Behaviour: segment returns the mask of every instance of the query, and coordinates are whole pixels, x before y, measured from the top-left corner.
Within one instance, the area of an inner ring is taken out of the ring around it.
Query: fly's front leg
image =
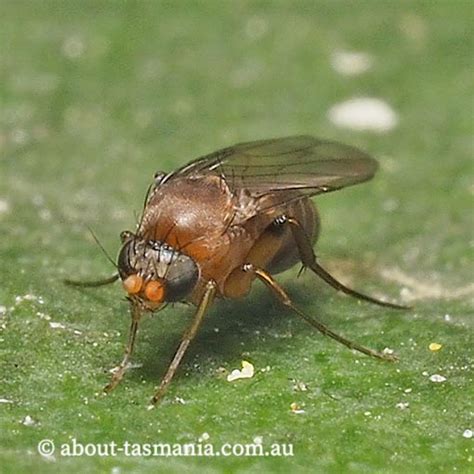
[[[151,408],[160,401],[167,389],[187,349],[197,333],[199,328],[206,313],[212,303],[216,293],[216,286],[214,282],[210,281],[207,284],[205,292],[200,301],[193,319],[190,325],[185,332],[181,342],[168,368],[166,373],[161,382],[155,394],[151,400]]]
[[[122,361],[115,372],[113,374],[111,381],[103,389],[105,393],[109,393],[119,384],[128,368],[135,344],[139,321],[142,315],[142,311],[137,304],[132,302],[131,305],[131,315],[132,319],[130,328],[128,341]]]
[[[304,229],[299,222],[299,221],[293,218],[287,218],[286,221],[290,226],[295,241],[298,248],[301,260],[304,266],[309,268],[333,288],[357,299],[367,301],[382,306],[397,309],[410,309],[410,307],[388,302],[382,301],[347,287],[337,280],[318,264],[311,242]]]
[[[319,321],[303,313],[300,309],[296,307],[284,289],[276,282],[272,276],[263,269],[257,268],[250,264],[244,266],[244,271],[252,273],[265,284],[282,303],[300,317],[324,335],[329,337],[346,346],[351,349],[353,349],[370,356],[380,359],[392,361],[398,360],[396,356],[379,352],[361,345],[346,338],[336,333]]]

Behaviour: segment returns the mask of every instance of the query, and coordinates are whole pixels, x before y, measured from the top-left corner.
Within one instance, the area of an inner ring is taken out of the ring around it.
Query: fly
[[[169,302],[190,302],[196,306],[194,318],[187,329],[162,381],[151,401],[153,406],[162,398],[191,342],[197,333],[205,315],[216,298],[239,298],[248,294],[254,281],[260,279],[283,305],[323,334],[350,348],[379,359],[396,360],[396,356],[365,347],[340,335],[298,308],[274,276],[300,263],[336,289],[357,299],[396,309],[407,309],[400,305],[379,300],[347,287],[337,280],[320,265],[313,249],[320,231],[320,218],[311,197],[370,180],[377,170],[377,162],[367,154],[353,147],[308,136],[293,136],[238,144],[197,159],[169,174],[158,172],[148,191],[143,212],[135,232],[125,231],[121,233],[122,244],[117,263],[118,273],[108,279],[92,282],[67,282],[78,286],[102,286],[120,279],[130,304],[131,323],[128,341],[123,359],[104,391],[109,392],[117,386],[125,374],[133,352],[139,323],[144,313],[157,311]]]

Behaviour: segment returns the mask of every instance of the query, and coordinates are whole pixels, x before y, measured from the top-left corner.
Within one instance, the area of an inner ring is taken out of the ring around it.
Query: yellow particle
[[[293,401],[290,405],[291,412],[295,414],[301,414],[305,412],[298,403],[294,402]]]
[[[236,369],[233,370],[227,377],[227,382],[231,382],[235,380],[246,378],[251,378],[253,377],[255,372],[253,364],[247,361],[243,360],[241,364],[242,364],[242,370]]]
[[[442,344],[437,343],[433,342],[429,344],[429,350],[434,352],[438,351],[443,347]]]

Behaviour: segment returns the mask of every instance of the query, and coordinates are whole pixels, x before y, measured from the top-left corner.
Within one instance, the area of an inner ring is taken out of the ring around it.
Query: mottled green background
[[[2,472],[306,472],[473,472],[473,442],[464,431],[473,428],[472,383],[473,114],[473,7],[470,1],[391,2],[387,1],[162,2],[154,1],[0,1],[1,82],[0,182],[1,276],[0,463]],[[143,323],[135,360],[139,365],[110,398],[98,395],[122,352],[129,320],[120,285],[100,290],[79,291],[63,286],[62,277],[101,277],[114,271],[86,230],[89,225],[113,256],[119,248],[118,232],[133,227],[146,189],[156,169],[170,170],[196,156],[236,142],[303,132],[360,146],[378,158],[382,166],[374,182],[319,198],[324,230],[317,249],[322,260],[344,281],[372,294],[414,303],[413,311],[399,312],[360,303],[338,294],[308,273],[296,280],[297,268],[279,277],[302,308],[353,339],[379,349],[389,346],[401,356],[398,364],[383,363],[352,352],[318,334],[280,307],[259,285],[243,302],[221,302],[210,314],[162,405],[152,413],[146,410],[148,400],[165,369],[191,312],[187,307],[170,308]],[[163,458],[89,457],[42,459],[35,450],[39,439],[50,438],[59,446],[75,437],[81,443],[197,442],[207,432],[209,444],[248,443],[261,436],[263,443],[294,443],[294,457]],[[389,103],[399,116],[399,126],[384,134],[337,129],[326,117],[330,106],[356,96],[377,97]],[[368,52],[375,62],[367,73],[352,77],[341,75],[330,64],[337,50]],[[242,359],[250,360],[258,371],[252,379],[229,383],[221,372],[239,367]],[[436,354],[427,348],[432,341],[444,345]],[[442,384],[429,381],[433,373],[447,378]],[[298,403],[305,413],[291,413],[291,403]],[[294,391],[297,381],[306,383],[308,391]]]

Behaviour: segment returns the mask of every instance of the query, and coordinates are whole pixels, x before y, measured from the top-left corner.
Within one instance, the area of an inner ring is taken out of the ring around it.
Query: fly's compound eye
[[[195,262],[189,257],[182,254],[175,258],[169,267],[166,277],[166,295],[167,301],[173,302],[178,301],[183,301],[193,290],[199,279],[199,271]]]
[[[143,284],[143,278],[137,274],[133,274],[129,276],[123,281],[123,286],[125,290],[129,295],[133,295],[137,294],[141,291]]]
[[[131,238],[132,234],[127,231],[121,232],[121,236],[123,244],[121,249],[119,253],[117,264],[118,270],[121,277],[124,281],[128,276],[137,275],[138,271],[134,267],[134,263],[136,260],[136,251],[135,240]]]
[[[164,301],[164,286],[161,282],[156,280],[152,280],[147,283],[144,291],[146,298],[150,301],[158,303]]]

